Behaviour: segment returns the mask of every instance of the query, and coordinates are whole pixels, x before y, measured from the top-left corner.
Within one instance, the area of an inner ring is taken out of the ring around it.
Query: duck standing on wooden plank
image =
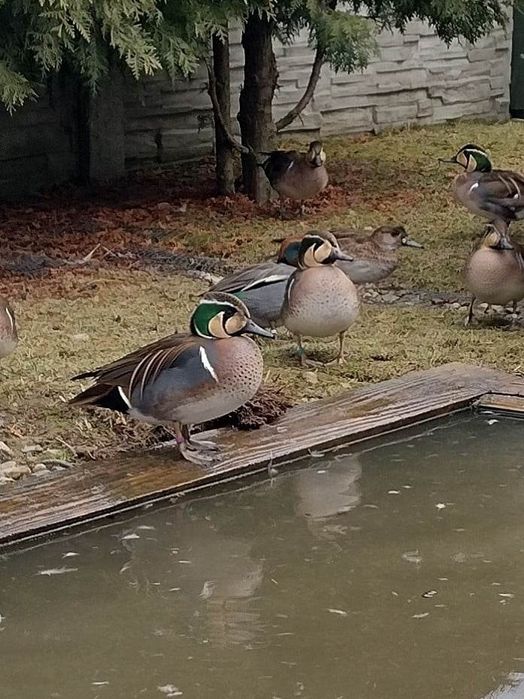
[[[456,200],[464,205],[470,212],[488,219],[491,222],[500,221],[507,224],[514,220],[524,218],[524,176],[519,173],[508,170],[493,169],[490,158],[486,150],[474,144],[466,144],[450,159],[440,159],[440,162],[457,164],[465,170],[454,179],[453,190]]]
[[[304,209],[304,201],[315,197],[326,188],[329,178],[325,165],[326,154],[320,141],[314,141],[310,143],[307,153],[301,153],[295,150],[289,151],[277,150],[261,154],[264,158],[259,164],[263,169],[273,189],[277,191],[281,197],[286,197],[300,202],[300,214]]]
[[[300,361],[303,366],[314,363],[306,358],[302,343],[302,336],[319,337],[339,336],[339,351],[335,359],[340,365],[344,360],[344,340],[346,331],[359,314],[359,300],[355,285],[342,270],[334,266],[336,261],[351,261],[352,257],[342,252],[335,237],[330,233],[305,235],[302,240],[298,258],[298,268],[289,279],[283,304],[282,317],[285,326],[297,339]]]
[[[499,305],[504,306],[511,302],[516,313],[518,302],[524,298],[524,250],[523,246],[510,239],[505,225],[500,222],[496,225],[489,225],[486,233],[479,246],[470,256],[465,266],[464,275],[465,285],[472,294],[472,299],[465,325],[469,325],[473,318],[474,305],[476,301],[484,302],[490,305]]]
[[[5,298],[0,296],[0,360],[12,353],[16,349],[18,342],[18,337],[14,312]]]
[[[196,464],[211,464],[215,459],[209,452],[216,451],[216,445],[190,437],[190,425],[210,421],[234,411],[254,396],[261,385],[263,374],[263,359],[257,344],[245,334],[251,334],[271,338],[273,334],[254,323],[246,306],[237,297],[217,292],[202,298],[191,317],[189,333],[176,333],[145,346],[105,366],[74,376],[73,380],[91,378],[95,380],[94,384],[69,401],[71,405],[103,407],[126,414],[140,421],[173,428],[182,457]]]

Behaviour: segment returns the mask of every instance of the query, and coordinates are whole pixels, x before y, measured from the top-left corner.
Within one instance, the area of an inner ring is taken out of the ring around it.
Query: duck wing
[[[247,267],[234,274],[227,276],[210,289],[210,291],[219,291],[229,293],[236,293],[262,287],[281,282],[286,281],[295,268],[284,263],[277,263],[272,261],[268,261]]]
[[[265,161],[261,165],[268,179],[271,184],[278,181],[293,165],[300,158],[300,154],[296,151],[285,151],[277,150],[268,153]]]
[[[142,395],[146,385],[153,382],[163,370],[173,367],[182,354],[195,346],[195,337],[188,333],[176,333],[156,341],[101,367],[74,376],[72,380],[91,378],[95,379],[95,384],[71,399],[69,403],[74,405],[89,404],[105,407],[115,407],[111,405],[104,405],[101,401],[117,387],[123,389],[124,393],[123,401],[129,403],[129,398],[138,387]]]

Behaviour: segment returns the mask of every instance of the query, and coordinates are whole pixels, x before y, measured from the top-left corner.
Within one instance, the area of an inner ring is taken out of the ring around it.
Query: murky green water
[[[0,560],[0,698],[5,699],[259,698],[361,699],[474,699],[524,696],[524,423],[484,417],[453,419],[423,434],[412,432],[360,446],[359,451],[343,458],[311,459],[310,467],[156,511],[151,510],[134,519],[6,556]]]

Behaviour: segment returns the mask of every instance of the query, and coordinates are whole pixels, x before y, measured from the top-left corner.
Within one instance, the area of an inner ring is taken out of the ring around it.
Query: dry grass
[[[329,139],[326,143],[333,187],[303,221],[284,221],[275,217],[276,205],[260,210],[243,199],[214,201],[211,205],[187,198],[187,210],[159,214],[169,247],[182,247],[213,255],[220,253],[248,262],[273,252],[272,237],[322,226],[375,226],[391,219],[404,223],[411,234],[426,245],[425,252],[406,251],[394,281],[404,286],[460,290],[460,269],[482,225],[453,202],[449,193],[450,177],[443,165],[439,168],[435,158],[453,153],[463,142],[472,141],[490,148],[497,165],[523,170],[515,144],[521,142],[522,123],[494,124],[461,123],[451,126],[401,131],[373,137]],[[0,404],[7,421],[0,435],[18,454],[24,445],[37,443],[57,449],[68,460],[74,455],[99,455],[139,444],[148,430],[128,425],[121,418],[68,409],[65,402],[79,387],[67,378],[77,372],[98,365],[177,328],[184,329],[196,296],[206,285],[180,277],[120,269],[58,272],[60,283],[26,283],[13,294],[22,339],[18,351],[0,365]],[[469,330],[462,328],[463,313],[452,310],[366,306],[348,338],[348,365],[304,372],[299,367],[289,339],[264,344],[268,382],[291,390],[303,400],[317,399],[363,383],[386,379],[413,369],[425,368],[451,361],[463,361],[499,367],[509,371],[523,371],[522,331],[486,325]],[[336,351],[336,343],[312,342],[307,345],[318,358],[327,359]]]

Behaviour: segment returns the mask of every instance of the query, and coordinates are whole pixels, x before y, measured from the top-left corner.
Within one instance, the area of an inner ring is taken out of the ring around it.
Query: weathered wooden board
[[[359,389],[333,398],[316,401],[289,411],[282,419],[255,432],[236,432],[221,430],[216,440],[223,448],[221,464],[211,470],[196,466],[177,458],[175,451],[160,450],[128,456],[109,462],[90,462],[38,480],[30,479],[5,490],[0,495],[0,545],[40,534],[178,493],[265,469],[271,463],[276,464],[297,459],[316,449],[328,449],[341,444],[347,444],[464,408],[486,393],[500,392],[524,395],[524,380],[496,370],[455,363],[429,370],[414,372],[398,378]]]
[[[487,394],[479,399],[477,404],[480,409],[485,410],[492,410],[497,412],[508,413],[514,415],[524,415],[524,390],[520,395],[516,395],[505,393],[499,393]]]

